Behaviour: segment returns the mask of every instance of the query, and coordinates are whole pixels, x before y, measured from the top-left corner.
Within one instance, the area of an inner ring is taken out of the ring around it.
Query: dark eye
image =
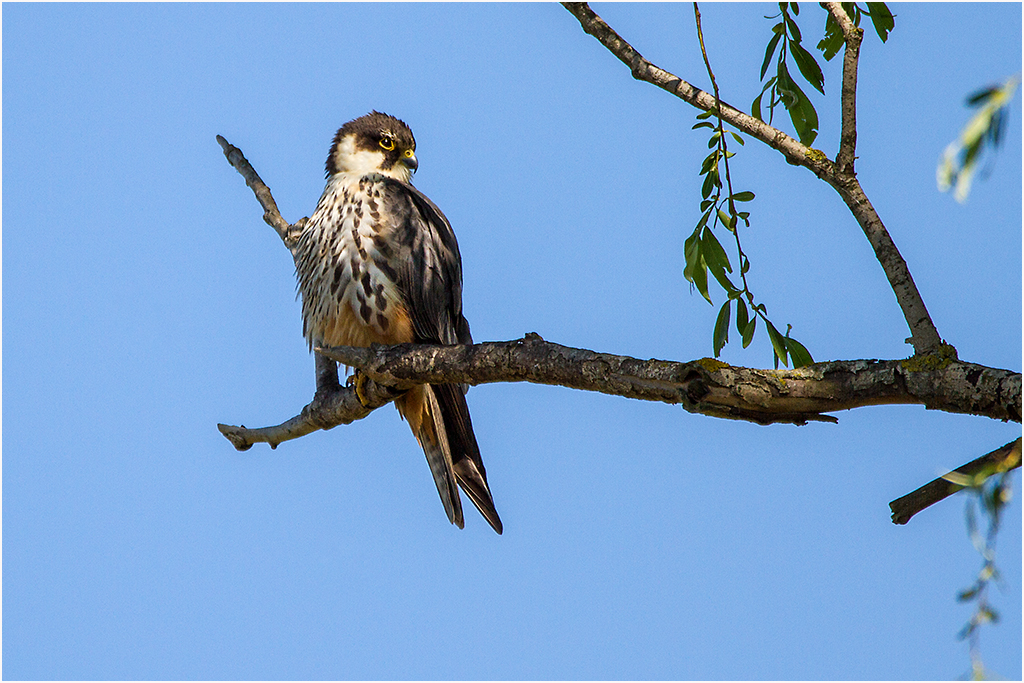
[[[386,136],[381,139],[379,143],[382,148],[387,151],[391,151],[394,150],[395,146],[394,140],[390,136]]]

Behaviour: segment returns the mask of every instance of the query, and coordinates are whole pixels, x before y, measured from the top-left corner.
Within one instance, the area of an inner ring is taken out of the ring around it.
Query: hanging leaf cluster
[[[817,113],[809,98],[791,76],[787,62],[790,56],[803,79],[824,95],[824,76],[814,57],[802,45],[802,35],[794,17],[799,14],[799,4],[781,2],[779,14],[768,18],[781,18],[772,28],[773,35],[767,46],[759,78],[764,79],[775,56],[775,74],[764,85],[761,92],[752,102],[752,115],[763,121],[762,100],[767,93],[768,124],[772,123],[776,107],[780,105],[787,110],[801,143],[810,147],[817,136],[819,125]]]
[[[979,649],[980,630],[983,625],[998,623],[999,615],[989,602],[988,595],[990,586],[1001,578],[995,562],[996,538],[1005,512],[1012,498],[1012,472],[1020,463],[1019,443],[1003,460],[989,464],[973,475],[964,475],[957,472],[949,472],[944,478],[956,485],[966,487],[970,494],[967,501],[966,516],[968,532],[973,545],[982,558],[982,566],[973,585],[958,593],[957,600],[966,603],[975,603],[974,613],[958,635],[959,639],[969,641],[972,663],[972,677],[976,680],[988,677],[980,658]],[[976,507],[987,522],[988,528],[984,531],[979,527]]]
[[[751,202],[756,197],[752,191],[733,191],[728,163],[735,153],[728,150],[725,134],[729,135],[740,145],[744,144],[743,138],[734,131],[726,131],[720,118],[717,126],[708,119],[715,115],[715,110],[699,114],[694,129],[709,128],[712,132],[707,145],[712,149],[702,163],[700,175],[704,176],[700,206],[701,216],[691,234],[684,243],[685,268],[683,275],[709,303],[713,304],[709,289],[709,272],[728,296],[720,308],[713,332],[713,356],[718,357],[728,340],[734,309],[736,331],[740,336],[743,348],[748,347],[754,337],[759,317],[763,322],[772,344],[775,367],[781,362],[788,367],[791,359],[794,368],[814,363],[812,357],[804,346],[789,336],[789,325],[786,335],[782,335],[768,318],[766,305],[756,302],[748,287],[746,277],[751,264],[742,249],[739,234],[740,221],[746,227],[750,226],[750,212],[737,210],[737,203]],[[729,255],[715,234],[714,227],[724,226],[735,244],[739,269],[739,284],[733,283],[734,271]]]

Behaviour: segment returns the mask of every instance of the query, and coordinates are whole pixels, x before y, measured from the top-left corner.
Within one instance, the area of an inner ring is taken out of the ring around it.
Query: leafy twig
[[[736,329],[740,333],[744,349],[750,344],[756,329],[757,317],[763,320],[771,342],[775,368],[781,362],[788,367],[790,357],[795,368],[813,363],[813,358],[802,344],[789,336],[790,325],[784,338],[768,318],[765,305],[756,303],[747,279],[750,262],[743,250],[740,238],[739,221],[743,221],[746,227],[750,226],[749,211],[737,211],[735,203],[751,201],[756,196],[750,191],[734,192],[728,159],[735,155],[728,150],[725,125],[721,113],[721,103],[718,86],[706,51],[699,8],[695,1],[694,8],[696,27],[701,52],[714,92],[716,108],[698,116],[699,121],[693,128],[713,128],[709,144],[714,148],[702,164],[701,173],[705,178],[702,186],[701,217],[695,229],[684,245],[685,264],[684,275],[711,304],[707,286],[707,269],[711,272],[728,295],[719,312],[713,332],[713,348],[716,359],[728,340],[731,312],[734,301],[736,309]],[[742,288],[737,288],[726,274],[733,272],[729,259],[712,229],[719,224],[723,225],[733,236],[737,252]],[[727,197],[722,197],[723,185],[718,165],[724,170]],[[739,144],[744,144],[742,137],[732,131],[728,131]],[[717,127],[706,120],[713,114],[717,117]],[[754,316],[750,315],[747,306],[748,301]]]
[[[819,125],[817,114],[813,104],[792,78],[787,65],[787,56],[792,56],[800,74],[816,89],[824,95],[824,76],[814,57],[802,46],[802,35],[790,12],[795,16],[799,14],[799,3],[779,2],[780,13],[771,18],[781,17],[780,21],[772,27],[773,36],[768,43],[760,74],[761,80],[765,77],[772,57],[778,47],[778,57],[776,63],[776,73],[763,87],[762,91],[752,103],[752,114],[762,120],[761,109],[763,95],[767,92],[769,96],[768,108],[770,124],[773,119],[774,109],[781,103],[788,112],[801,143],[810,146],[816,138]]]

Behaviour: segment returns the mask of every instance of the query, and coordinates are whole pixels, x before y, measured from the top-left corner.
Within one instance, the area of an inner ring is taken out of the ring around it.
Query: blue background
[[[465,270],[465,309],[477,340],[507,340],[534,330],[553,342],[639,357],[687,360],[709,355],[716,312],[682,279],[683,241],[697,220],[706,131],[691,131],[695,109],[639,81],[558,5],[93,5],[6,4],[3,9],[3,352],[3,677],[8,678],[527,678],[952,678],[969,670],[967,646],[954,638],[972,610],[954,599],[982,565],[966,536],[963,497],[948,499],[899,528],[890,523],[888,501],[1020,435],[1020,426],[910,406],[865,408],[839,415],[839,425],[761,427],[691,415],[676,407],[528,384],[477,386],[468,398],[505,534],[500,538],[471,510],[463,532],[448,525],[420,450],[394,410],[279,446],[237,453],[214,424],[274,425],[296,414],[313,394],[313,362],[303,342],[291,260],[240,176],[227,164],[214,137],[221,133],[251,159],[290,222],[312,212],[323,186],[323,161],[336,128],[373,108],[401,116],[417,133],[418,186],[446,212],[459,237]],[[1015,370],[1021,367],[1021,111],[1016,96],[1005,146],[965,206],[935,189],[935,163],[968,118],[964,97],[1021,70],[1020,5],[893,5],[897,26],[884,46],[868,27],[860,70],[858,176],[907,260],[941,334],[966,360]],[[751,139],[731,162],[734,183],[757,194],[743,245],[752,259],[751,285],[778,325],[788,324],[817,359],[905,358],[907,326],[862,232],[832,189]],[[776,6],[706,4],[701,9],[709,53],[724,100],[748,110]],[[595,5],[614,28],[655,63],[707,89],[690,5]],[[1021,507],[1015,499],[998,542],[1003,584],[991,597],[1004,618],[981,637],[984,662],[1002,677],[1021,677]],[[824,65],[827,96],[811,94],[823,124],[815,147],[836,153],[841,57]],[[771,348],[761,332],[750,349],[727,345],[724,361],[770,367]],[[825,12],[809,3],[798,18],[809,49],[820,38]]]

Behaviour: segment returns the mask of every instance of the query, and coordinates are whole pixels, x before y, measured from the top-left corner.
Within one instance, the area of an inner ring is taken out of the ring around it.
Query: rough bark
[[[243,450],[260,441],[275,444],[314,431],[352,422],[392,400],[401,391],[419,384],[477,384],[524,381],[679,405],[691,413],[763,424],[787,423],[802,425],[810,421],[837,422],[833,412],[874,405],[917,404],[932,409],[1021,422],[1021,374],[950,359],[864,360],[824,362],[793,370],[767,370],[737,367],[708,358],[690,362],[639,359],[558,345],[531,334],[519,340],[460,346],[410,345],[318,348],[320,355],[358,369],[371,380],[364,385],[371,399],[362,406],[351,387],[321,385],[313,402],[298,416],[281,425],[256,430],[218,425],[236,447]]]

